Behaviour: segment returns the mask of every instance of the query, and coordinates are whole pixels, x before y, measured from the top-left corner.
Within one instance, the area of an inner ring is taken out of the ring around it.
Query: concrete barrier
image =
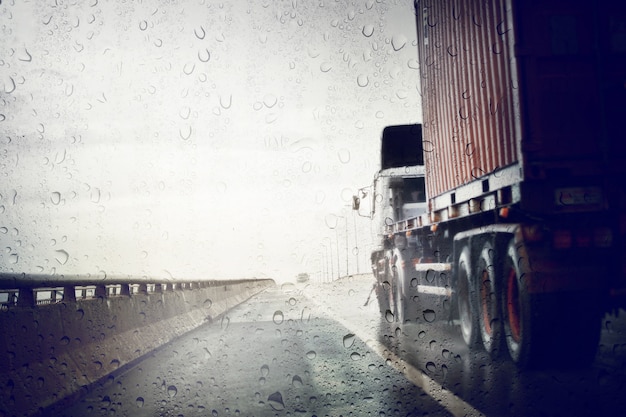
[[[249,280],[217,285],[198,285],[192,288],[172,289],[164,285],[165,290],[113,296],[101,295],[91,299],[73,299],[53,304],[25,307],[16,306],[0,312],[0,416],[35,416],[54,404],[80,396],[89,386],[124,366],[182,335],[216,318],[232,308],[274,284],[273,280]]]

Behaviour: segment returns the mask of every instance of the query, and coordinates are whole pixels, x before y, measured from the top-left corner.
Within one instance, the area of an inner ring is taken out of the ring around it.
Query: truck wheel
[[[475,347],[479,343],[478,320],[477,322],[478,312],[477,310],[474,284],[472,281],[470,257],[470,249],[465,245],[458,260],[457,287],[457,305],[459,314],[461,334],[466,344],[471,348]]]
[[[487,241],[482,248],[476,269],[479,287],[477,292],[478,298],[480,335],[484,349],[493,357],[499,356],[503,342],[502,333],[501,311],[500,302],[501,295],[495,272],[494,257],[494,251],[491,243]]]
[[[512,360],[521,367],[529,365],[532,361],[533,342],[531,307],[531,298],[521,278],[525,275],[529,279],[531,275],[528,257],[524,245],[518,247],[512,238],[507,248],[506,259],[504,263],[504,287],[502,293],[503,328],[508,351]]]

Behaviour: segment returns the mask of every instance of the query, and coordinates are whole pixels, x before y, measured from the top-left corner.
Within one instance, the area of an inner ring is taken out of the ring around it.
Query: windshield
[[[548,416],[617,415],[626,408],[626,332],[623,273],[626,190],[613,179],[624,175],[615,137],[603,148],[600,136],[618,134],[612,124],[623,105],[622,59],[625,7],[550,0],[545,8],[522,8],[519,1],[303,0],[98,0],[4,1],[0,10],[0,416],[398,416]],[[562,131],[547,111],[583,103],[583,109],[607,108],[607,118],[596,116],[598,135],[592,137],[594,161],[577,144],[566,149],[577,158],[560,161],[557,151],[581,116]],[[615,47],[611,59],[603,60],[594,40],[570,40],[592,28]],[[602,86],[576,101],[569,87]],[[512,22],[536,21],[537,32],[518,32]],[[561,52],[555,59],[547,50],[532,56],[533,41]],[[567,203],[554,208],[555,192],[567,193]],[[525,90],[549,86],[525,102]],[[601,71],[610,72],[611,82],[602,84]]]

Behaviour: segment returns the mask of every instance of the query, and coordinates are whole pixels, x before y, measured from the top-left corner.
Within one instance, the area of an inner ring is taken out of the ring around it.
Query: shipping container
[[[592,361],[599,341],[601,315],[626,305],[626,143],[622,121],[626,121],[626,2],[602,0],[593,3],[576,0],[419,0],[415,2],[423,113],[423,128],[389,127],[382,134],[381,170],[375,177],[371,218],[381,240],[372,252],[372,266],[381,313],[401,324],[419,320],[428,296],[443,297],[450,323],[457,323],[464,341],[472,348],[483,349],[494,357],[508,356],[520,366],[541,364],[547,350],[560,349],[562,358],[577,363]],[[405,197],[417,189],[418,182],[426,191],[426,200],[413,210]],[[415,153],[423,152],[423,166]],[[421,132],[421,144],[415,143]]]

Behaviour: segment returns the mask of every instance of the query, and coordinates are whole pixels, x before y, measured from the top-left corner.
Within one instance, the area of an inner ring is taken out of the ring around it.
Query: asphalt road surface
[[[53,415],[74,416],[350,416],[600,416],[626,415],[626,325],[624,316],[604,319],[600,350],[592,367],[522,371],[506,360],[492,361],[481,352],[471,352],[464,346],[455,326],[437,317],[438,307],[425,308],[423,320],[401,326],[380,317],[374,294],[365,306],[373,281],[372,275],[360,275],[330,284],[286,285],[266,290],[219,319],[188,334],[155,352],[131,368],[109,378],[68,409]]]

